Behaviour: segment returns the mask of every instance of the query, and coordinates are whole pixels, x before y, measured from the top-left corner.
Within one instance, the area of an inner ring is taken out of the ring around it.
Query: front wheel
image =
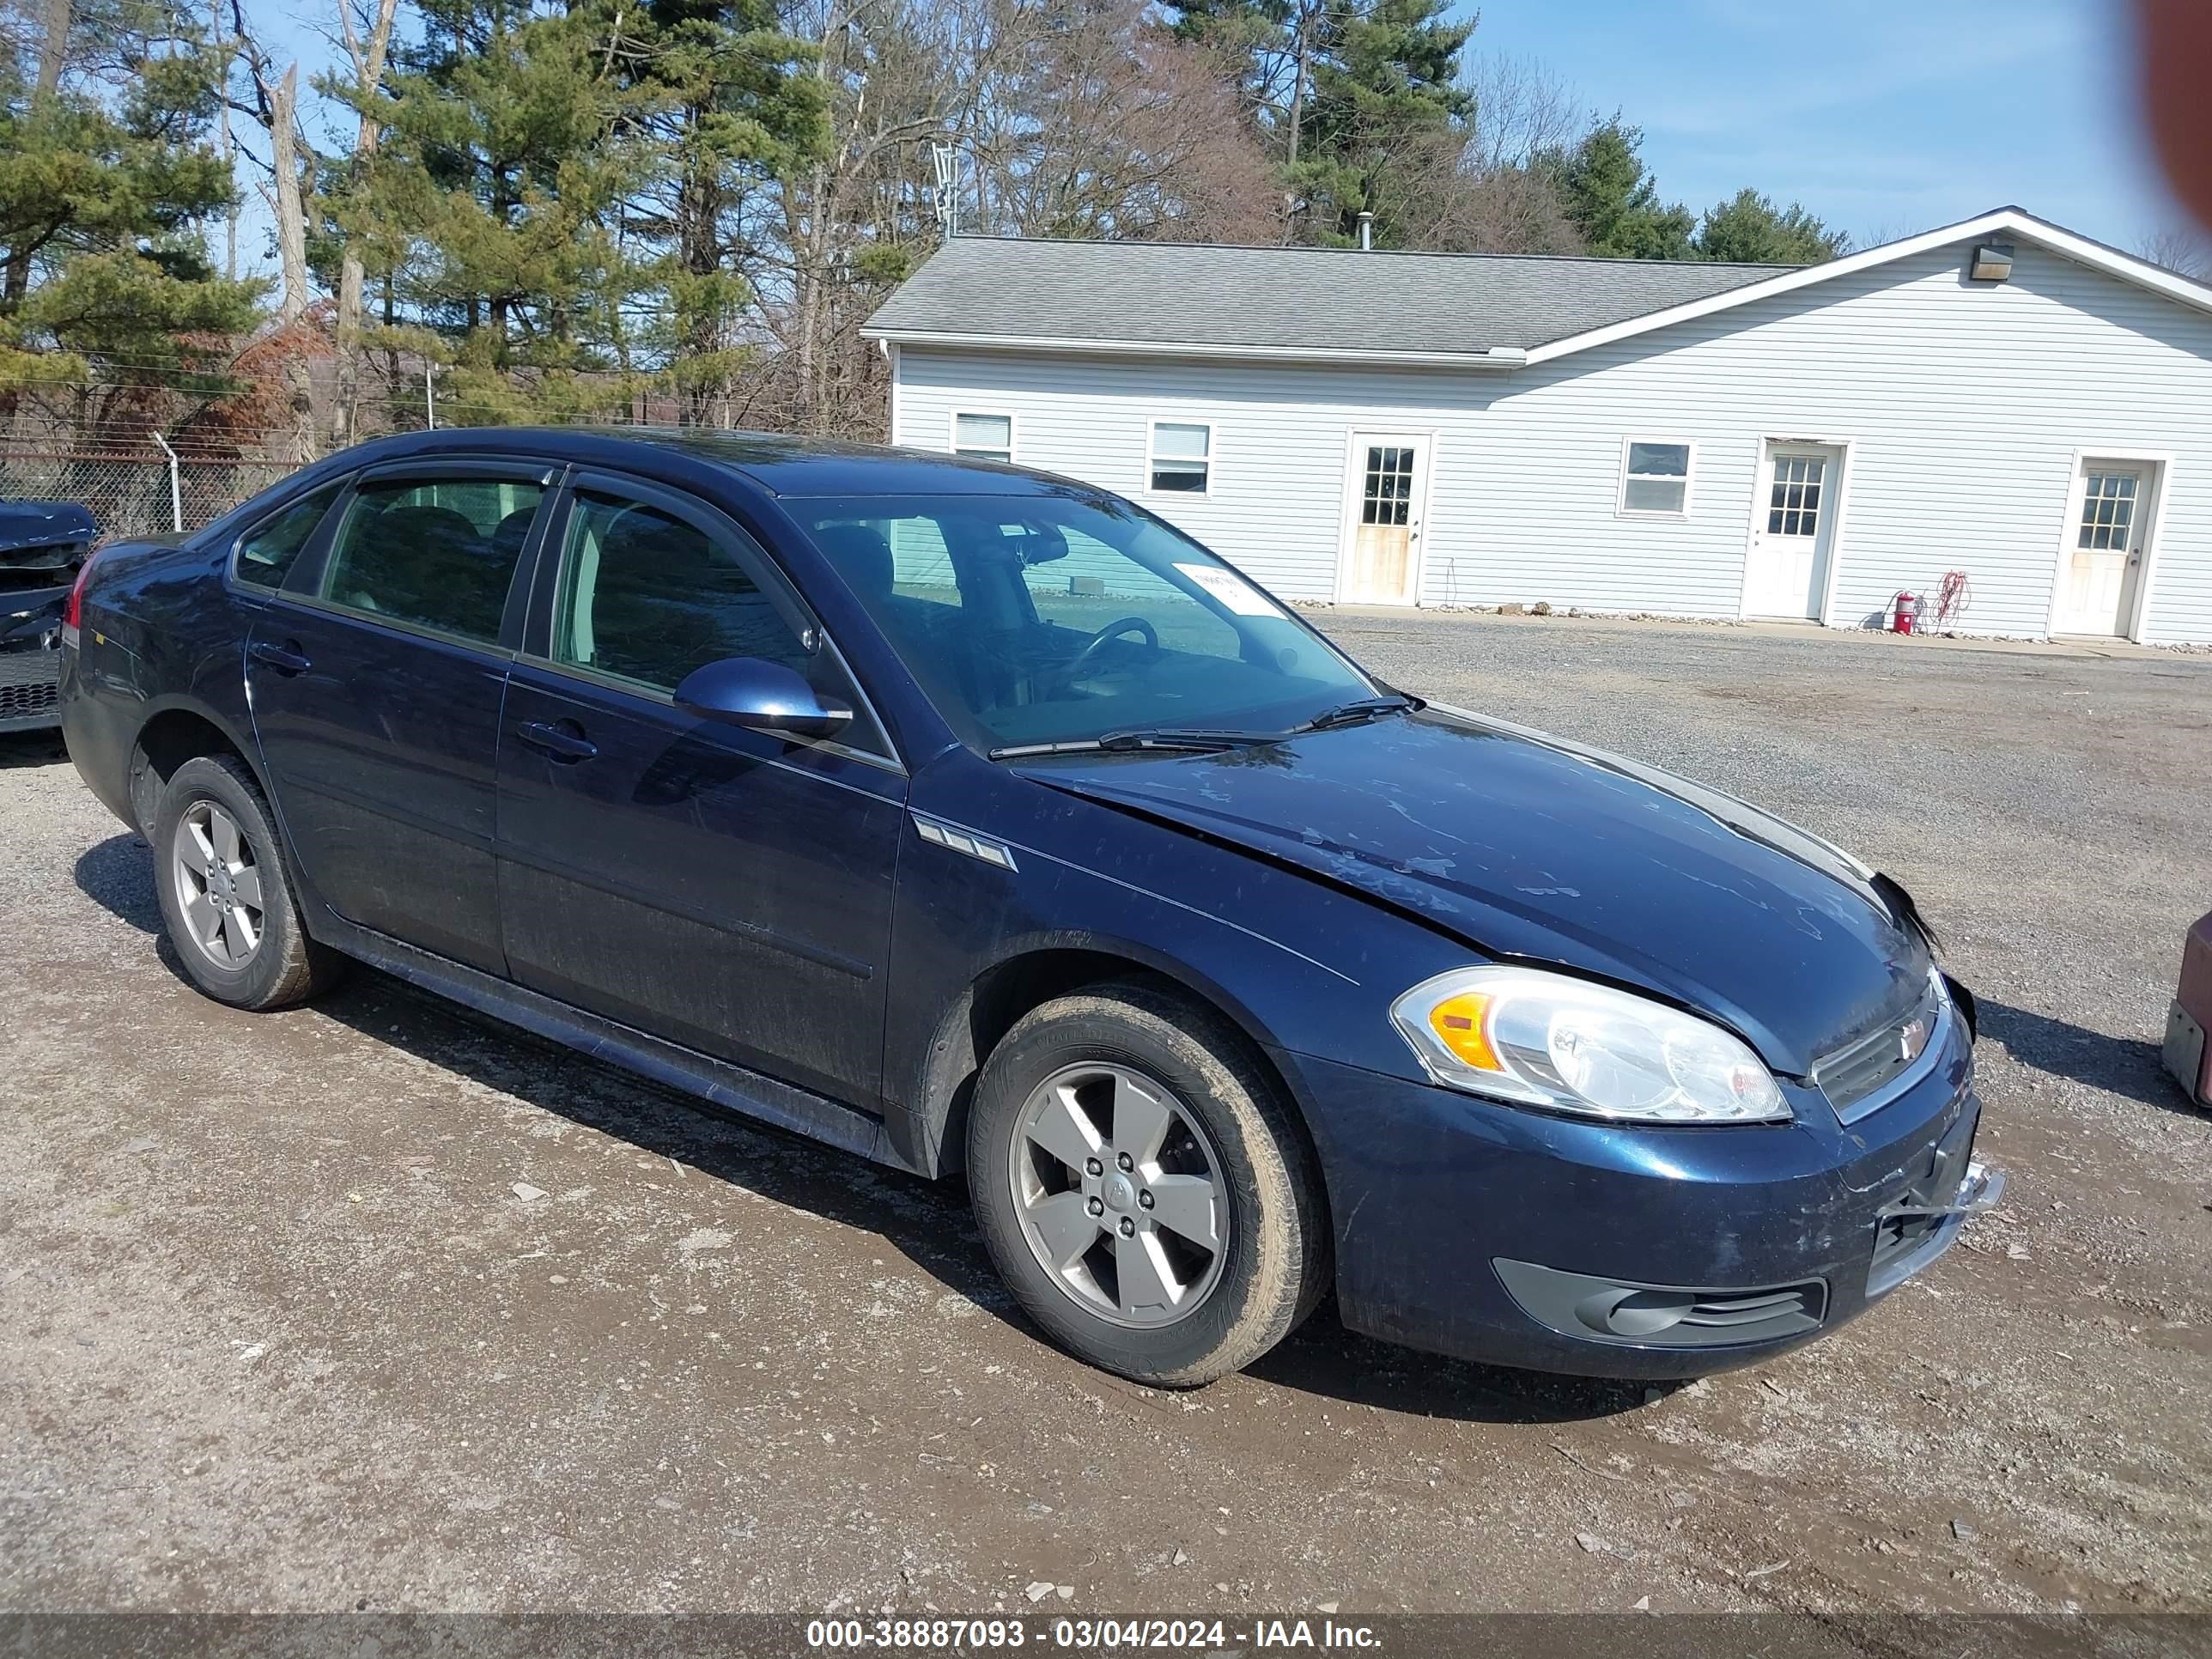
[[[1054,1000],[1027,1014],[992,1053],[979,1079],[969,1123],[968,1179],[980,1224],[994,1261],[1024,1310],[1059,1344],[1086,1361],[1141,1382],[1182,1387],[1204,1383],[1250,1364],[1291,1332],[1327,1286],[1326,1211],[1305,1139],[1275,1087],[1218,1015],[1144,984],[1114,984]]]

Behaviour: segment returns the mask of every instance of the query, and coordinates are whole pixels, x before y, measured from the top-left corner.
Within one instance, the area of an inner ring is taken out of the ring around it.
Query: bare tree
[[[1369,203],[1409,248],[1449,252],[1569,254],[1583,252],[1583,240],[1565,211],[1556,182],[1557,160],[1579,141],[1590,119],[1572,92],[1534,59],[1490,54],[1473,59],[1461,83],[1474,103],[1472,120],[1443,123],[1384,107],[1358,112],[1358,149],[1388,160],[1368,178]]]
[[[1480,172],[1527,168],[1546,155],[1565,149],[1579,139],[1590,124],[1588,112],[1578,96],[1547,67],[1534,58],[1500,53],[1479,53],[1469,58],[1462,82],[1475,103],[1468,161]]]
[[[298,65],[288,64],[273,88],[264,87],[268,104],[273,175],[269,188],[275,216],[282,280],[279,309],[280,323],[287,326],[298,322],[306,312],[309,299],[304,193],[307,186],[301,170],[297,123]]]
[[[1893,216],[1881,221],[1869,229],[1854,238],[1853,246],[1863,250],[1881,246],[1907,239],[1929,228],[1926,224]]]
[[[832,135],[825,152],[775,187],[747,274],[765,301],[763,314],[786,364],[783,391],[787,420],[800,431],[825,432],[872,419],[873,370],[857,338],[857,326],[880,298],[879,282],[896,279],[935,234],[926,212],[928,143],[971,127],[980,101],[1005,70],[1008,53],[1033,21],[1018,0],[802,0],[785,27],[818,45],[817,69],[831,113]]]
[[[1143,0],[1079,0],[1056,9],[1058,26],[1022,44],[1009,82],[993,101],[1002,119],[988,141],[974,145],[983,191],[997,209],[987,222],[993,228],[1018,234],[1231,242],[1273,240],[1279,220],[1273,184],[1265,158],[1238,114],[1236,92],[1209,52],[1176,40],[1156,26]]]
[[[382,136],[380,125],[370,112],[374,100],[380,92],[398,10],[398,0],[337,0],[342,40],[353,72],[348,88],[358,114],[353,157],[357,173],[372,165]],[[349,238],[341,258],[337,313],[340,374],[339,412],[342,441],[353,442],[358,422],[359,352],[365,271],[358,246]]]
[[[226,65],[233,53],[245,69],[254,96],[251,104],[234,102],[224,88],[226,104],[263,126],[271,151],[266,163],[254,158],[269,173],[264,187],[275,217],[281,278],[279,314],[282,325],[295,324],[304,314],[311,300],[306,248],[306,198],[312,184],[301,165],[305,157],[298,125],[298,67],[295,62],[279,70],[246,23],[242,0],[230,0],[233,33],[225,48]]]
[[[1269,170],[1239,112],[1233,81],[1203,48],[1176,40],[1151,19],[1142,0],[803,0],[785,27],[819,45],[819,74],[835,123],[831,145],[812,164],[765,191],[740,263],[758,296],[769,375],[750,388],[743,418],[778,420],[804,431],[862,430],[880,422],[882,362],[857,334],[885,292],[936,245],[932,144],[951,144],[959,158],[962,227],[994,234],[1271,241],[1276,211]]]
[[[52,96],[58,89],[67,56],[72,12],[71,0],[46,0],[35,91],[40,97]]]
[[[2212,239],[2191,227],[2169,226],[2143,236],[2135,251],[2145,260],[2197,281],[2212,280]]]

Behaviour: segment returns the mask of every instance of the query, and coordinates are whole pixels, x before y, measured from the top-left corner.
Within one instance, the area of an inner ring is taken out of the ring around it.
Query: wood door
[[[1761,477],[1763,498],[1755,512],[1744,602],[1747,617],[1810,620],[1820,615],[1833,532],[1833,482],[1840,468],[1838,453],[1831,449],[1768,445]]]
[[[2148,468],[2093,462],[2085,466],[2081,507],[2069,544],[2055,632],[2119,638],[2127,633],[2150,518]]]
[[[1346,603],[1409,605],[1416,599],[1422,507],[1425,489],[1426,442],[1419,437],[1362,434],[1354,438],[1353,483],[1359,494],[1350,526],[1350,544],[1346,556],[1341,596]]]

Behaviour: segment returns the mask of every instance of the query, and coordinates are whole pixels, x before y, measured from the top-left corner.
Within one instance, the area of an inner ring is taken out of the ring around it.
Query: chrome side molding
[[[1003,844],[914,812],[909,812],[918,833],[923,841],[969,856],[987,864],[1012,872],[1018,868],[1010,848]]]

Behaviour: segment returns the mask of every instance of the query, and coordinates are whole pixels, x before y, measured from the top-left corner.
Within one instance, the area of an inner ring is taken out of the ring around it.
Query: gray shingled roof
[[[1479,353],[1494,348],[1523,349],[1755,283],[1790,269],[1787,266],[1495,255],[1443,255],[1322,249],[957,238],[945,246],[869,319],[867,335],[949,334],[1120,343],[1406,353]]]

